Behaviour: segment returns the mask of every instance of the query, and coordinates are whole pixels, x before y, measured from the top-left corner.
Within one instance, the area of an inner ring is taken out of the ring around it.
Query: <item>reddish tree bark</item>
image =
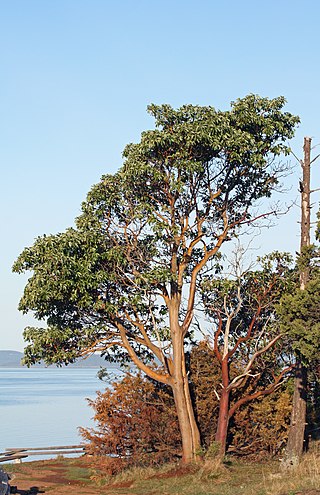
[[[272,350],[283,336],[274,332],[272,336],[268,335],[267,326],[268,319],[273,315],[271,308],[278,301],[283,289],[283,273],[282,256],[280,261],[277,256],[271,260],[280,263],[273,273],[268,264],[265,272],[254,272],[249,279],[249,285],[241,286],[240,277],[237,285],[228,287],[222,302],[213,295],[213,300],[207,295],[207,303],[212,305],[209,314],[213,315],[217,326],[213,341],[213,349],[219,363],[221,375],[221,389],[215,392],[219,400],[219,415],[215,439],[220,445],[220,455],[224,456],[226,450],[228,429],[230,419],[241,406],[259,397],[270,394],[280,386],[285,376],[293,368],[284,364],[277,373],[270,365],[263,366],[261,356]],[[245,294],[252,290],[249,303],[245,301]],[[264,372],[264,385],[258,382]],[[233,398],[233,392],[237,390],[238,399]],[[219,293],[219,286],[214,289]],[[238,392],[242,390],[240,397]],[[211,290],[206,286],[207,291]],[[234,362],[235,366],[231,367]]]

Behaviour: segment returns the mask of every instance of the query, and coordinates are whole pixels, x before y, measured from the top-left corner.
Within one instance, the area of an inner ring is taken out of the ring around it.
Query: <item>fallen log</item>
[[[0,462],[7,462],[17,460],[28,457],[28,455],[24,454],[14,454],[12,455],[7,455],[0,457]]]
[[[87,445],[81,444],[80,445],[62,446],[52,446],[46,447],[26,448],[11,448],[5,449],[6,453],[8,451],[12,452],[25,451],[30,451],[55,450],[60,450],[67,449],[65,450],[74,449],[85,449]]]

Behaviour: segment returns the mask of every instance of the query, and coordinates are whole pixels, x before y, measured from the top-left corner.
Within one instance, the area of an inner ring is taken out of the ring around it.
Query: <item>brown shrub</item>
[[[230,431],[231,441],[230,450],[238,454],[247,455],[253,455],[256,457],[261,457],[267,455],[273,456],[278,455],[282,452],[286,444],[287,439],[291,413],[291,393],[284,388],[268,396],[251,402],[237,411],[230,426]]]
[[[82,436],[90,442],[88,448],[89,454],[93,455],[93,464],[98,468],[109,474],[113,474],[127,467],[139,465],[144,466],[158,464],[171,461],[179,456],[181,448],[181,443],[176,415],[173,400],[167,389],[139,375],[135,376],[127,375],[122,381],[113,383],[113,388],[102,393],[98,392],[96,400],[89,401],[95,412],[96,429],[81,429]]]
[[[220,371],[218,363],[214,353],[207,345],[206,342],[201,342],[196,346],[194,346],[190,354],[189,365],[189,376],[191,383],[191,392],[201,436],[203,446],[207,449],[214,440],[217,423],[219,409],[219,404],[215,390],[217,389],[220,381]]]

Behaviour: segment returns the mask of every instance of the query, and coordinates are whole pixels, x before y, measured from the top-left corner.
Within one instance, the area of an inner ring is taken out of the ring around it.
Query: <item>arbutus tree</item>
[[[275,252],[258,260],[260,265],[256,270],[242,271],[237,251],[231,275],[212,278],[204,277],[201,286],[204,309],[212,329],[207,335],[207,343],[214,353],[220,368],[220,381],[215,388],[216,395],[219,401],[219,413],[215,441],[220,444],[220,456],[225,455],[229,422],[240,407],[254,400],[270,394],[281,387],[293,367],[284,334],[280,332],[280,322],[275,310],[284,292],[294,289],[297,276],[291,267],[292,260],[289,254]]]
[[[28,344],[25,350],[25,362],[31,364],[43,358],[48,363],[70,362],[78,357],[100,351],[110,359],[131,361],[146,375],[172,388],[182,440],[183,462],[191,462],[195,457],[200,445],[200,436],[190,395],[186,366],[185,345],[192,327],[194,309],[198,297],[197,280],[202,271],[214,270],[215,258],[224,242],[232,238],[242,226],[254,221],[253,208],[259,199],[270,196],[284,169],[277,157],[290,151],[285,141],[292,136],[299,119],[283,110],[284,97],[272,99],[251,95],[232,103],[230,111],[217,111],[213,108],[188,105],[175,110],[168,105],[148,107],[155,119],[156,129],[143,132],[140,143],[128,145],[124,152],[124,166],[114,175],[107,175],[90,191],[74,228],[59,235],[39,237],[33,246],[24,250],[14,265],[15,272],[33,271],[18,307],[24,312],[33,311],[38,319],[47,319],[48,328],[27,328],[24,335]],[[162,364],[162,371],[155,370],[152,363],[155,359]]]

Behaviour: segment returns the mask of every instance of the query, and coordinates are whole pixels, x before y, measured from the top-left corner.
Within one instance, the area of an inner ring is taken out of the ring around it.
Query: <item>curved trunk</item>
[[[185,360],[184,344],[183,331],[179,324],[178,315],[178,304],[171,306],[170,317],[170,321],[173,350],[173,368],[171,385],[173,392],[178,419],[182,442],[182,463],[189,463],[197,459],[197,453],[200,448],[200,435],[198,426],[195,419],[194,409],[191,399]]]
[[[199,430],[194,417],[193,408],[189,394],[186,394],[185,385],[181,379],[177,379],[172,387],[178,419],[182,442],[182,463],[188,463],[193,462],[197,456],[197,452],[200,447],[200,437]]]
[[[195,417],[193,404],[191,399],[189,382],[186,374],[184,380],[184,389],[186,400],[186,404],[187,406],[189,419],[192,432],[193,449],[194,455],[194,460],[198,459],[198,453],[201,446],[201,441],[199,428]]]

